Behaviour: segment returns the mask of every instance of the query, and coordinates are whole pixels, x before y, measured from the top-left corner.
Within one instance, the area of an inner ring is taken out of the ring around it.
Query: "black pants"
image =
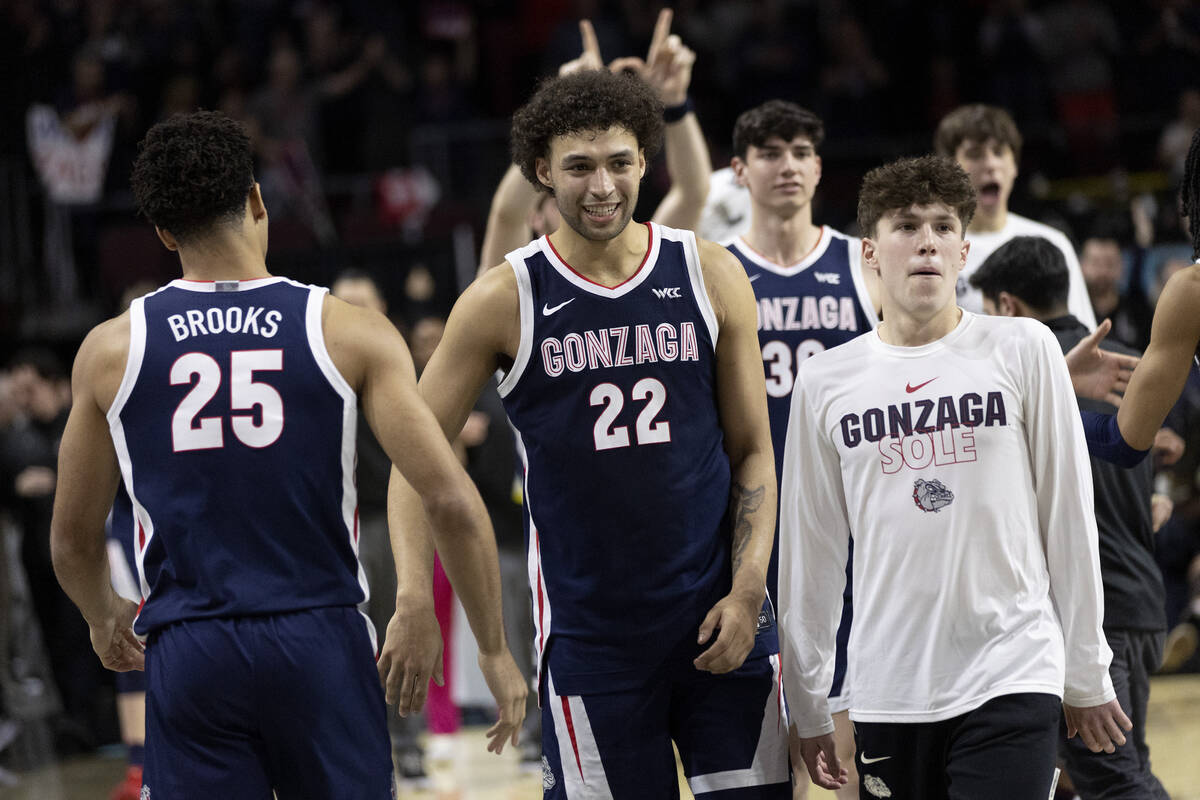
[[[855,722],[856,760],[860,778],[860,798],[866,800],[889,796],[893,800],[1048,800],[1053,779],[1062,701],[1054,695],[1029,693],[1000,696],[965,714],[943,721],[928,723],[885,723]]]
[[[1076,791],[1085,800],[1115,800],[1120,797],[1138,800],[1166,800],[1169,796],[1151,770],[1149,752],[1145,739],[1145,727],[1150,686],[1149,678],[1161,661],[1164,637],[1163,632],[1105,629],[1105,634],[1113,654],[1110,673],[1119,703],[1133,723],[1133,730],[1126,734],[1126,743],[1111,754],[1090,752],[1078,737],[1066,741],[1064,728],[1060,749]]]

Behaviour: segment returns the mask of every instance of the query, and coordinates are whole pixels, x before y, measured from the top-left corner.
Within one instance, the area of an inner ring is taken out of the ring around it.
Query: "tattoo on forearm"
[[[733,573],[736,575],[740,568],[745,548],[750,540],[753,528],[750,516],[759,510],[763,503],[766,494],[764,485],[751,489],[735,482],[731,489],[730,509],[732,520],[732,539]]]

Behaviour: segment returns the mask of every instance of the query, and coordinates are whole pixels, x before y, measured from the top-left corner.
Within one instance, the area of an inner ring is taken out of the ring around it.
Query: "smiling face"
[[[960,143],[954,153],[955,160],[968,175],[977,195],[976,228],[992,223],[1003,224],[1017,172],[1015,157],[1011,147],[992,138],[982,141],[967,139]]]
[[[881,279],[884,319],[908,318],[923,321],[955,308],[957,276],[965,265],[969,244],[963,240],[962,224],[954,210],[941,202],[885,212],[879,220],[872,235],[863,239],[863,259],[867,266],[878,271]]]
[[[753,202],[762,207],[789,216],[804,206],[810,205],[821,176],[821,160],[810,137],[800,134],[787,141],[778,135],[769,137],[761,146],[749,145],[744,159],[736,156],[731,163],[739,184],[748,188]]]
[[[632,217],[637,201],[640,182],[645,170],[645,157],[634,134],[624,128],[614,127],[603,131],[586,131],[555,137],[550,141],[549,157],[537,159],[536,170],[538,179],[553,191],[556,205],[562,218],[573,231],[589,241],[606,241],[615,238],[625,229]]]

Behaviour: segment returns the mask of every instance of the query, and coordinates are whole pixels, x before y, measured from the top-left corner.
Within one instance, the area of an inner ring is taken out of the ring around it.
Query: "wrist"
[[[669,124],[679,121],[689,113],[694,112],[694,105],[690,95],[685,94],[679,102],[664,101],[663,118],[666,123]]]

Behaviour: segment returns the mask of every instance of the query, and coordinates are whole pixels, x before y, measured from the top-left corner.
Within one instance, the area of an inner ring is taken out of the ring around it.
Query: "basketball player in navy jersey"
[[[525,516],[543,718],[543,787],[547,798],[672,798],[679,791],[671,743],[675,741],[692,793],[701,798],[789,798],[785,711],[778,690],[775,624],[763,597],[774,523],[775,480],[752,290],[741,267],[727,250],[678,229],[630,223],[646,163],[662,141],[662,110],[650,87],[634,76],[593,70],[547,80],[513,119],[513,158],[534,186],[552,194],[564,223],[552,234],[508,254],[506,267],[487,270],[457,301],[441,344],[422,375],[420,388],[449,436],[459,431],[482,385],[498,368],[504,374],[499,388],[525,458]],[[395,527],[410,530],[421,522],[419,509],[393,472]]]
[[[792,390],[799,365],[807,357],[847,341],[879,324],[872,277],[860,268],[861,243],[829,227],[814,225],[812,202],[822,172],[818,149],[824,140],[824,124],[815,114],[787,101],[771,100],[741,114],[734,125],[732,170],[739,184],[747,188],[750,199],[750,226],[746,233],[732,239],[727,247],[741,261],[751,281],[759,307],[758,323],[778,479],[782,475],[784,445]],[[843,599],[843,615],[838,635],[837,665],[829,702],[843,752],[853,750],[852,730],[846,713],[849,703],[845,650],[852,614],[851,584],[848,578]],[[768,593],[775,604],[778,600],[778,528],[768,574]],[[844,797],[857,797],[857,776],[851,769],[846,785],[837,790]]]
[[[266,271],[267,215],[253,173],[249,139],[241,125],[218,113],[200,112],[158,123],[146,136],[132,174],[135,199],[167,248],[179,252],[184,277],[133,303],[129,311],[91,331],[79,350],[73,373],[74,402],[62,441],[51,543],[57,576],[90,625],[92,644],[105,666],[119,671],[145,668],[147,676],[147,744],[143,796],[179,798],[391,798],[394,794],[384,695],[405,707],[421,697],[440,653],[429,584],[401,591],[377,672],[372,626],[357,609],[368,589],[357,556],[354,438],[358,402],[392,461],[420,492],[440,550],[479,640],[481,666],[502,710],[488,749],[499,750],[520,725],[526,689],[504,641],[495,546],[483,504],[419,396],[409,355],[398,333],[383,316],[329,297],[325,290],[270,276]],[[102,526],[120,478],[128,490],[136,523],[141,607],[116,595],[110,583]]]

